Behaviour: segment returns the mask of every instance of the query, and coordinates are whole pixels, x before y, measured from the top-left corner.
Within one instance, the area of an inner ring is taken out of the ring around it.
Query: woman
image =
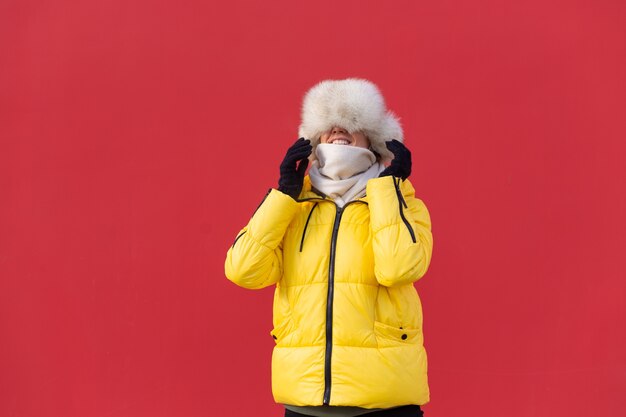
[[[226,277],[238,285],[253,289],[275,285],[273,330],[271,334],[276,343],[272,358],[272,388],[275,401],[285,405],[285,416],[422,416],[420,406],[428,402],[427,359],[423,344],[421,303],[413,284],[425,274],[430,263],[433,245],[429,212],[423,202],[414,196],[414,189],[407,178],[411,171],[411,154],[403,144],[402,130],[397,119],[386,107],[382,95],[374,84],[363,79],[325,80],[312,88],[304,98],[299,140],[289,148],[281,165],[278,189],[270,189],[246,226],[241,230],[228,252],[225,264]],[[309,158],[313,161],[306,176]]]

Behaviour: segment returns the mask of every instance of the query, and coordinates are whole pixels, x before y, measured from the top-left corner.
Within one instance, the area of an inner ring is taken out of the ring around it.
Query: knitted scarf
[[[373,152],[365,148],[355,146],[327,144],[323,143],[317,145],[315,150],[317,158],[310,166],[309,175],[312,186],[331,198],[342,208],[349,201],[365,195],[367,181],[372,178],[376,178],[385,167],[382,163],[376,161],[376,157]]]

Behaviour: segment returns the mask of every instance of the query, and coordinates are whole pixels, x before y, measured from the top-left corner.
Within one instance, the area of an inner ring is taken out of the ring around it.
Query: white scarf
[[[318,159],[311,164],[309,175],[312,185],[317,189],[334,200],[336,204],[342,207],[348,202],[365,195],[367,181],[372,178],[376,178],[385,167],[382,163],[376,161],[376,157],[373,152],[365,148],[355,146],[327,144],[318,144],[315,151]]]

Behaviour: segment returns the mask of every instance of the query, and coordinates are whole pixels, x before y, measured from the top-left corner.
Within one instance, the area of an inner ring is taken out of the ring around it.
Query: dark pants
[[[423,412],[419,405],[408,405],[385,410],[370,412],[357,417],[423,417]],[[285,417],[311,417],[304,414],[302,414],[285,409]]]

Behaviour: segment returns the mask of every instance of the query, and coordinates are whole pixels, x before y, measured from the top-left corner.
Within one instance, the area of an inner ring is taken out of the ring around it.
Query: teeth
[[[332,142],[334,144],[342,145],[346,145],[349,144],[349,141],[341,139],[337,139]]]

